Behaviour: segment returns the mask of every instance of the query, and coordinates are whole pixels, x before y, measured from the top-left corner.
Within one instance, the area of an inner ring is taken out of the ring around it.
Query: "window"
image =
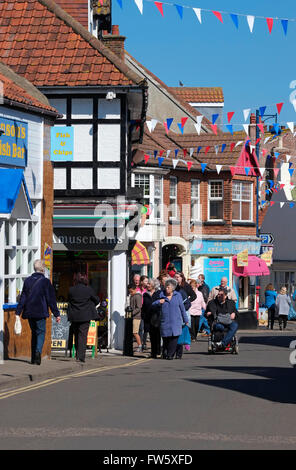
[[[208,219],[211,220],[217,220],[222,221],[224,217],[223,216],[223,181],[209,181],[209,188]]]
[[[175,177],[170,177],[170,219],[176,220],[177,218],[177,178]]]
[[[149,205],[150,210],[147,215],[145,219],[156,220],[162,220],[162,177],[157,175],[151,174],[140,174],[137,173],[133,175],[134,177],[134,187],[138,187],[143,188],[144,205]]]
[[[199,193],[199,189],[200,181],[198,180],[193,179],[192,181],[191,179],[191,220],[194,221],[200,220],[200,214]]]
[[[245,182],[241,181],[233,181],[232,192],[232,199],[233,203],[232,218],[235,221],[252,221],[252,200],[253,200],[252,196],[253,190],[252,192],[253,187],[252,183]]]
[[[21,292],[24,280],[33,273],[33,263],[39,255],[39,235],[40,225],[37,221],[13,220],[5,221],[4,234],[4,303],[16,303],[18,296]],[[39,212],[40,207],[37,208]]]

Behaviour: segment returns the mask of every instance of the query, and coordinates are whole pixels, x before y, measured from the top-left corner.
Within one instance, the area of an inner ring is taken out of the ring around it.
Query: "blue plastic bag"
[[[182,333],[179,337],[178,340],[178,344],[181,345],[190,345],[191,343],[191,338],[189,329],[187,325],[184,325],[182,328]]]
[[[288,320],[296,320],[296,312],[291,304],[288,316]]]

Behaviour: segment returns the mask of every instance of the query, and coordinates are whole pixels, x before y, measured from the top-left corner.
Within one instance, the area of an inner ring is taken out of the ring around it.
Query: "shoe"
[[[41,363],[41,353],[37,351],[35,354],[35,362],[33,362],[37,365],[40,365]]]
[[[203,333],[202,336],[205,337],[209,337],[210,335],[210,333]]]
[[[173,357],[171,356],[167,356],[166,359],[169,360],[173,360]]]
[[[138,346],[140,347],[137,347],[136,352],[142,352],[143,350],[142,351],[142,346]]]
[[[223,350],[221,349],[225,349],[225,347],[222,342],[223,341],[218,341],[220,342],[215,343],[215,345],[217,348]]]

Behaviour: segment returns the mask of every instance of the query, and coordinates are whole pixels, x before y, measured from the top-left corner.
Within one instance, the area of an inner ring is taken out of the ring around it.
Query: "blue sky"
[[[231,124],[244,124],[243,109],[267,106],[266,114],[274,114],[276,110],[275,103],[285,102],[277,122],[285,125],[287,121],[296,121],[296,114],[289,95],[294,91],[296,96],[296,55],[295,51],[296,33],[296,21],[289,21],[287,37],[285,35],[280,21],[275,21],[271,35],[265,19],[255,19],[254,30],[251,34],[245,17],[239,17],[239,29],[235,27],[229,15],[223,14],[223,24],[210,12],[202,12],[202,24],[199,23],[192,7],[197,8],[266,17],[296,19],[296,0],[285,0],[281,2],[273,0],[250,0],[246,3],[232,0],[184,0],[170,1],[171,5],[163,4],[164,18],[151,0],[143,0],[144,10],[142,16],[133,0],[122,0],[123,8],[121,9],[117,0],[113,0],[113,14],[112,23],[119,25],[120,34],[126,36],[126,49],[138,60],[161,79],[169,86],[178,86],[180,79],[185,86],[223,86],[225,103],[223,123],[227,123],[226,112],[235,111]],[[182,21],[173,3],[191,8],[184,8]],[[290,83],[295,80],[295,87],[290,89]],[[242,130],[241,125],[237,125],[233,129]]]

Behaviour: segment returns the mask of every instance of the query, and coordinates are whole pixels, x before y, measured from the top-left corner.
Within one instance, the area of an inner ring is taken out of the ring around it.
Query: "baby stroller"
[[[224,325],[224,331],[215,330],[215,326],[217,323],[216,321],[212,321],[211,324],[211,333],[209,337],[208,338],[208,353],[210,354],[214,354],[218,352],[224,352],[228,353],[235,354],[237,355],[239,352],[239,348],[237,336],[235,335],[230,342],[225,348],[221,349],[217,346],[217,342],[218,343],[223,339],[226,334],[228,330],[227,325]]]

